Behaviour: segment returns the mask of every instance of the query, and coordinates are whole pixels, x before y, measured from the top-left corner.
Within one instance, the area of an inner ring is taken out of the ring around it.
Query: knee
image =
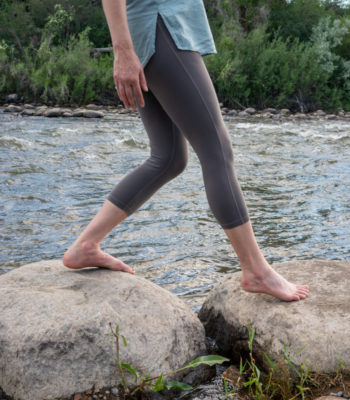
[[[147,166],[151,170],[159,176],[166,182],[174,178],[178,175],[183,172],[187,165],[188,159],[188,155],[186,149],[178,148],[179,149],[174,149],[168,153],[164,153],[160,154],[152,153],[150,157],[146,162]]]
[[[182,152],[177,152],[168,160],[167,169],[167,174],[171,179],[174,178],[180,174],[184,171],[187,165],[188,161],[188,156],[187,151],[180,151]]]

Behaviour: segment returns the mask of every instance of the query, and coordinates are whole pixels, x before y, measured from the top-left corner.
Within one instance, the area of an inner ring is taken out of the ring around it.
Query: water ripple
[[[60,258],[65,250],[97,211],[116,182],[148,157],[149,150],[147,136],[139,118],[126,115],[110,114],[103,120],[24,118],[1,115],[0,166],[1,201],[0,206],[0,262],[2,273],[35,260]],[[236,171],[244,193],[257,240],[269,262],[314,258],[350,259],[350,201],[350,162],[348,157],[350,144],[350,123],[345,121],[293,121],[239,122],[227,119],[226,123],[230,133],[235,156]],[[239,270],[239,264],[223,232],[217,224],[207,204],[198,158],[191,149],[189,165],[184,173],[163,187],[131,217],[111,233],[103,243],[104,249],[133,265],[138,273],[180,296],[196,310],[209,289],[222,276]]]

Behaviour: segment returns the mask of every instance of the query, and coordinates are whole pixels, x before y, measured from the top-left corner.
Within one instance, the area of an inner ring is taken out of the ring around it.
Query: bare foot
[[[258,275],[248,271],[242,271],[242,279],[241,284],[243,289],[249,292],[263,293],[271,295],[281,300],[288,301],[295,301],[303,299],[307,297],[309,292],[309,289],[307,285],[296,285],[288,281],[269,266],[268,266],[264,272]]]
[[[66,252],[63,257],[63,263],[66,267],[74,269],[80,269],[88,267],[99,267],[108,268],[112,270],[128,272],[134,274],[134,270],[120,260],[102,251],[99,246],[93,243],[86,242],[80,243],[75,242]]]

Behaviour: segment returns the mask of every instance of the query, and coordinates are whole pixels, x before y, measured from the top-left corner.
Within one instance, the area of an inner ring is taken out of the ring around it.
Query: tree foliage
[[[237,107],[254,106],[260,108],[271,106],[307,111],[320,107],[325,109],[350,108],[350,7],[339,0],[204,0],[217,48],[218,54],[205,59],[220,99],[227,105]],[[116,101],[112,73],[112,54],[101,55],[98,60],[91,57],[91,48],[111,46],[110,36],[100,0],[0,0],[0,97],[12,92],[19,92],[28,100],[61,102]]]

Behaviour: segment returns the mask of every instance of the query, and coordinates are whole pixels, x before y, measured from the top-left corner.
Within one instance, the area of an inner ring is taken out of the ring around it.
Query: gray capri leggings
[[[202,58],[198,52],[177,49],[162,19],[158,16],[156,32],[156,51],[144,69],[149,91],[144,93],[145,107],[137,107],[150,140],[150,157],[142,164],[124,177],[115,187],[108,197],[110,201],[130,215],[157,191],[163,185],[178,175],[185,169],[188,160],[187,139],[198,156],[201,165],[206,192],[210,207],[220,225],[226,230],[247,222],[249,218],[243,195],[235,174],[232,147],[230,139],[222,117],[216,93]]]

